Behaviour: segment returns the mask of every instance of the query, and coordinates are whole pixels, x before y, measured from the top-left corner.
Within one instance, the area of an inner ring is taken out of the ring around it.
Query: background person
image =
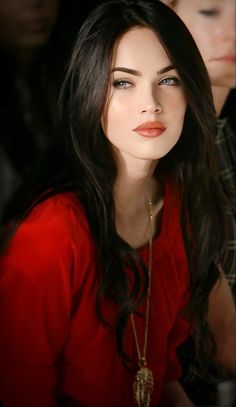
[[[236,67],[236,59],[235,55],[236,45],[235,38],[236,34],[235,17],[235,0],[190,0],[162,0],[167,4],[181,17],[193,36],[205,62],[211,82],[218,125],[218,133],[215,137],[215,144],[217,156],[217,162],[220,172],[221,184],[229,200],[234,203],[234,209],[226,208],[228,235],[226,246],[226,258],[224,264],[224,270],[236,302],[236,139],[235,116],[233,112],[235,105]],[[193,348],[189,344],[188,357],[185,364],[189,374],[187,381],[192,398],[200,403],[210,402],[215,403],[217,391],[216,386],[222,373],[222,368],[219,372],[213,370],[211,375],[196,367],[196,360],[193,360]],[[186,349],[182,353],[185,360]]]
[[[1,90],[0,101],[0,188],[1,192],[0,201],[0,219],[14,192],[24,183],[29,184],[34,176],[44,165],[47,155],[52,163],[56,159],[55,151],[58,141],[56,129],[57,115],[57,99],[62,80],[64,76],[67,61],[75,35],[87,12],[82,13],[80,4],[74,0],[13,0],[0,0],[0,61],[1,69],[0,86]],[[92,7],[93,1],[86,8]]]

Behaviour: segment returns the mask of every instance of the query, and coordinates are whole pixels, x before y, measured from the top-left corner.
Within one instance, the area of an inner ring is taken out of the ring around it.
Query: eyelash
[[[199,13],[207,17],[211,17],[216,16],[220,13],[215,9],[207,9],[203,10],[199,10]]]
[[[130,81],[124,80],[114,80],[112,85],[113,85],[114,88],[120,89],[124,89],[128,87],[130,87],[125,85],[130,85],[131,87],[132,83]],[[121,86],[124,85],[126,86]]]
[[[174,86],[178,86],[180,84],[180,80],[176,77],[166,77],[168,78],[163,78],[160,82],[161,86],[163,84],[163,85]],[[166,83],[162,83],[165,81],[173,82],[170,84],[169,82],[168,84]]]
[[[160,79],[159,85],[176,86],[178,86],[180,83],[179,79],[176,77],[169,77],[165,78],[164,77],[161,81]],[[121,89],[125,89],[130,87],[131,85],[132,87],[132,82],[131,82],[127,80],[114,80],[112,85],[113,85],[114,88]],[[171,82],[173,83],[170,83]]]

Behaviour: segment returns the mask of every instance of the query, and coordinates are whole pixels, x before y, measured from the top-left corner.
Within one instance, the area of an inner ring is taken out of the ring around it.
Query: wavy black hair
[[[148,272],[136,253],[118,234],[116,230],[113,190],[117,174],[117,168],[110,144],[103,132],[101,125],[101,118],[105,108],[106,97],[108,90],[112,56],[115,44],[122,35],[134,27],[147,27],[155,32],[179,75],[183,86],[187,103],[187,107],[182,134],[177,144],[158,164],[158,174],[171,177],[182,198],[181,222],[191,278],[191,299],[189,305],[189,311],[197,323],[196,340],[200,356],[205,351],[203,339],[206,331],[206,316],[208,301],[208,295],[219,276],[218,266],[223,255],[224,237],[223,198],[221,193],[214,155],[213,137],[216,131],[216,123],[209,78],[203,61],[191,35],[179,17],[168,7],[158,1],[138,1],[113,0],[99,4],[89,15],[82,26],[75,42],[66,77],[62,87],[59,102],[62,133],[67,153],[70,158],[72,183],[66,184],[74,188],[85,209],[97,250],[98,260],[98,277],[100,284],[97,296],[96,311],[100,320],[108,324],[101,307],[104,295],[117,305],[117,316],[115,327],[118,353],[124,361],[128,360],[123,344],[123,340],[127,319],[146,296],[148,284]],[[133,282],[132,287],[127,275],[127,268],[133,272]],[[65,186],[59,182],[56,192]]]

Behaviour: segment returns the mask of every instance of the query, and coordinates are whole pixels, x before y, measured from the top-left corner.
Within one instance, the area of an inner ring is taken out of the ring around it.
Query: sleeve
[[[51,219],[44,219],[39,222],[24,222],[16,233],[7,252],[0,260],[0,354],[0,399],[5,407],[51,407],[56,405],[57,392],[56,385],[56,363],[57,357],[68,335],[72,296],[72,288],[71,279],[75,246],[70,240],[70,232],[61,220],[69,214],[64,214]]]

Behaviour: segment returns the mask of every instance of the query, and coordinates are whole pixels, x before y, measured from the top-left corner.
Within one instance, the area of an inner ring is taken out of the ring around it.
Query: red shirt
[[[95,300],[97,285],[95,277],[96,257],[89,227],[84,212],[75,194],[71,192],[58,195],[48,199],[36,207],[18,229],[7,251],[0,261],[0,399],[5,407],[55,407],[59,397],[67,395],[78,402],[74,404],[83,407],[134,407],[132,388],[134,377],[122,364],[117,354],[114,330],[107,330],[95,317]],[[148,338],[147,360],[154,377],[154,391],[151,406],[158,406],[164,381],[179,379],[181,369],[176,356],[176,347],[185,340],[189,333],[189,325],[181,315],[181,311],[188,301],[188,271],[179,218],[179,203],[170,186],[166,185],[160,232],[153,242],[153,262],[151,294],[150,324]],[[125,348],[133,359],[137,361],[137,353],[130,321],[125,336]],[[144,329],[143,319],[135,316],[138,337],[142,348]],[[139,251],[145,262],[148,262],[148,247],[144,247]],[[114,306],[107,302],[107,309],[110,316],[114,315]]]

